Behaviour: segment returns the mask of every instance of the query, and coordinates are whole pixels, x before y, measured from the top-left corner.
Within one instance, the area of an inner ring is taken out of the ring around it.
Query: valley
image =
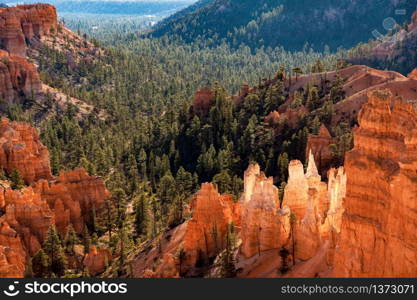
[[[370,1],[355,1],[348,9],[345,1],[334,2],[320,1],[325,16],[308,6],[303,12],[323,21],[302,32],[305,25],[297,15],[303,8],[304,1],[263,1],[254,12],[249,1],[199,1],[184,9],[172,2],[178,11],[146,31],[135,22],[129,27],[123,11],[102,21],[96,31],[90,29],[97,20],[81,15],[70,21],[59,20],[60,10],[49,4],[28,4],[0,9],[0,277],[123,278],[256,278],[417,277],[416,206],[417,134],[416,130],[417,66],[413,58],[416,42],[417,7],[408,1],[396,1],[370,12]],[[371,39],[368,31],[401,8],[405,10],[401,25],[380,41]],[[358,10],[372,15],[359,28],[349,29]],[[247,34],[253,19],[258,24],[257,34]],[[293,32],[303,33],[299,40],[290,38]],[[111,25],[115,17],[122,21],[119,25]],[[280,28],[274,36],[271,28]]]

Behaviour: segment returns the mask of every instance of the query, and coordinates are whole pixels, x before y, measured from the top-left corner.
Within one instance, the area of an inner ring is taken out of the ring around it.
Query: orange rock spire
[[[417,240],[416,236],[417,228],[416,222],[417,196],[416,177],[417,163],[417,110],[413,105],[393,96],[388,90],[369,93],[369,101],[364,106],[359,116],[360,127],[354,132],[355,145],[353,150],[347,153],[346,157],[345,166],[347,177],[347,187],[345,203],[345,212],[342,223],[340,241],[335,256],[335,276],[342,277],[413,277],[417,275]]]

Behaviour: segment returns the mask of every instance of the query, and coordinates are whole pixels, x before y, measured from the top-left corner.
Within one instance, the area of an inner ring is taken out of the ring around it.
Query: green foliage
[[[255,6],[253,0],[219,0],[200,3],[194,8],[173,16],[154,28],[151,34],[156,37],[165,36],[177,36],[186,42],[192,43],[199,39],[208,46],[214,46],[224,42],[238,49],[242,44],[247,45],[253,50],[263,47],[269,47],[273,48],[281,46],[293,51],[302,49],[306,45],[314,45],[315,49],[322,50],[328,49],[335,50],[340,47],[347,48],[353,47],[360,42],[367,41],[372,37],[371,32],[376,29],[383,32],[383,20],[389,16],[395,17],[398,24],[408,21],[411,14],[415,9],[415,4],[403,0],[402,7],[408,12],[403,16],[396,15],[395,10],[399,7],[389,0],[381,0],[376,3],[363,1],[354,3],[348,0],[340,0],[336,2],[329,0],[316,0],[313,6],[304,1],[284,0],[257,0]]]
[[[232,223],[228,225],[228,228],[225,239],[226,239],[226,248],[221,257],[221,274],[220,274],[222,278],[232,278],[236,276],[235,260],[234,255],[235,246],[236,240],[236,236],[235,228],[233,223]]]
[[[50,260],[48,256],[44,251],[45,250],[41,249],[32,257],[31,262],[31,263],[33,274],[33,276],[37,278],[45,278],[49,276],[50,272]]]
[[[50,269],[51,273],[57,276],[62,276],[64,275],[67,263],[66,258],[64,251],[62,247],[61,241],[55,227],[51,226],[48,230],[47,236],[44,242],[43,249],[45,252],[45,254],[49,256],[50,264]]]
[[[15,169],[11,172],[10,176],[11,186],[12,189],[20,189],[24,188],[25,184],[23,178],[22,178],[19,170]]]
[[[70,224],[67,229],[67,232],[65,237],[64,242],[65,251],[71,254],[74,254],[74,246],[78,244],[80,242],[76,233],[72,225]]]

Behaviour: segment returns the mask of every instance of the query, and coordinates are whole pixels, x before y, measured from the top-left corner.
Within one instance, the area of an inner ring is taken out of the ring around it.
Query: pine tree
[[[44,278],[49,277],[50,273],[50,260],[48,256],[44,251],[45,250],[41,249],[32,257],[31,262],[33,272],[33,276],[37,278]]]
[[[146,198],[147,194],[146,192],[142,192],[137,198],[134,208],[135,208],[135,226],[136,236],[139,237],[145,234],[146,234],[146,214],[147,216],[146,207]]]
[[[59,276],[63,276],[65,272],[67,261],[66,263],[66,258],[61,243],[61,241],[57,232],[55,226],[51,226],[48,231],[47,236],[44,242],[44,246],[43,248],[45,252],[50,258],[50,266],[51,272]]]
[[[235,239],[235,231],[233,223],[232,223],[228,225],[228,229],[226,233],[226,248],[224,252],[222,253],[221,262],[221,277],[224,278],[232,278],[236,276],[236,272],[234,255]]]
[[[72,225],[73,224],[70,224],[67,229],[67,232],[64,240],[64,244],[65,248],[68,253],[73,254],[74,252],[74,246],[79,243],[79,240],[77,235]]]
[[[14,189],[21,189],[25,186],[24,181],[21,176],[20,171],[16,169],[15,169],[11,172],[10,176],[11,184],[11,188]]]
[[[287,153],[285,152],[279,155],[277,163],[279,178],[279,182],[284,182],[287,180],[288,172],[289,158]]]
[[[84,254],[85,254],[89,253],[91,245],[91,239],[87,226],[85,226],[84,229],[83,236]]]

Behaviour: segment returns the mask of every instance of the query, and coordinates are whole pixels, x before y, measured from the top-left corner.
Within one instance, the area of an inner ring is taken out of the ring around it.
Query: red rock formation
[[[346,154],[345,167],[347,175],[347,192],[339,245],[335,254],[334,275],[340,277],[417,277],[417,203],[416,171],[417,167],[417,110],[413,105],[393,96],[389,91],[371,92],[368,102],[363,108],[359,116],[360,127],[354,132],[355,145],[353,150]]]
[[[214,99],[214,94],[212,90],[208,89],[202,89],[204,90],[200,90],[196,91],[193,101],[192,105],[193,113],[199,116],[202,116],[207,115],[212,105],[212,103]]]
[[[345,195],[345,191],[346,177],[342,167],[338,170],[332,169],[329,174],[329,184],[322,182],[316,166],[312,152],[310,152],[306,174],[304,172],[303,165],[298,161],[294,161],[290,162],[288,183],[285,189],[284,196],[283,205],[288,205],[293,215],[292,220],[292,230],[294,234],[295,258],[305,261],[315,256],[322,247],[325,241],[332,238],[332,232],[338,233],[340,230],[341,216],[343,212],[343,199]]]
[[[40,194],[37,193],[30,187],[20,190],[7,190],[3,191],[5,202],[5,215],[3,216],[9,225],[18,233],[25,245],[25,247],[30,255],[35,254],[40,248],[50,226],[55,224],[55,217],[45,200],[42,199]]]
[[[288,242],[290,230],[290,218],[288,210],[280,210],[278,190],[273,184],[273,178],[266,178],[265,174],[261,172],[259,165],[250,165],[244,176],[245,190],[241,200],[242,217],[240,237],[242,241],[241,251],[245,258],[249,258],[264,251],[274,249],[279,249]]]
[[[55,7],[47,4],[31,4],[29,5],[19,5],[16,7],[0,8],[0,45],[10,53],[18,56],[25,57],[26,55],[26,41],[30,41],[34,38],[40,39],[45,35],[49,35],[52,29],[57,30],[57,16]]]
[[[0,189],[0,211],[5,214],[0,218],[0,260],[4,261],[4,268],[0,268],[0,277],[17,276],[22,276],[26,259],[26,254],[33,255],[40,249],[50,226],[56,226],[62,236],[66,233],[68,225],[72,224],[78,233],[82,233],[85,224],[92,222],[94,210],[98,211],[109,194],[102,180],[98,177],[89,176],[84,169],[79,169],[62,173],[57,178],[53,178],[50,171],[48,150],[43,146],[35,129],[24,123],[10,122],[6,119],[2,119],[0,126],[0,167],[10,172],[15,169],[19,170],[26,182],[34,185],[20,190]],[[86,263],[92,268],[92,273],[101,271],[103,252],[98,250],[97,255],[92,253]],[[8,267],[10,261],[17,266],[15,267]]]
[[[24,58],[13,55],[9,55],[6,51],[0,50],[0,98],[10,103],[22,92],[27,98],[37,94],[42,90],[42,85],[38,74],[34,65],[30,63]]]
[[[89,176],[84,169],[78,169],[73,171],[63,172],[53,182],[41,181],[36,184],[35,189],[49,205],[54,211],[57,217],[56,224],[58,230],[62,235],[65,234],[67,226],[71,223],[77,233],[81,234],[86,223],[91,225],[94,210],[99,211],[103,205],[105,199],[109,197],[109,193],[105,186],[103,181],[99,177]]]
[[[327,128],[323,125],[321,125],[319,132],[317,135],[310,134],[308,137],[306,151],[306,159],[308,159],[311,151],[313,155],[317,164],[318,170],[320,174],[326,175],[332,164],[333,156],[330,146],[331,145],[336,143],[336,139],[331,136]]]
[[[96,246],[92,246],[89,253],[85,256],[83,263],[84,265],[87,269],[90,276],[95,276],[99,274],[104,272],[107,266],[111,263],[112,259],[111,252],[107,249],[97,249],[97,247]]]
[[[269,125],[274,127],[275,126],[279,125],[279,123],[281,119],[281,115],[276,111],[272,111],[272,112],[268,114],[265,118],[265,123],[266,121]]]
[[[161,264],[153,271],[149,269],[146,269],[143,274],[141,278],[180,278],[179,273],[177,260],[173,255],[169,253],[165,253],[163,256]]]
[[[409,78],[413,80],[417,80],[417,68],[413,70],[408,76]]]
[[[310,74],[300,76],[297,82],[292,84],[289,92],[292,93],[301,89],[306,89],[307,85],[321,87],[327,81],[332,82],[338,77],[343,80],[343,89],[346,99],[335,104],[334,109],[335,109],[332,120],[333,127],[343,121],[350,125],[355,121],[360,110],[363,104],[367,103],[367,95],[371,90],[386,89],[390,89],[394,95],[401,96],[407,100],[417,99],[416,82],[396,72],[377,70],[364,65],[355,65],[339,70],[330,72]],[[282,117],[285,116],[291,102],[288,101],[278,109]],[[294,112],[286,117],[291,121],[296,123],[298,119],[294,116]],[[302,107],[301,109],[306,110]]]
[[[226,242],[226,236],[229,224],[236,220],[233,215],[234,209],[233,199],[231,195],[220,195],[214,185],[206,183],[202,185],[201,189],[194,197],[191,204],[191,208],[193,216],[188,223],[184,241],[183,248],[187,255],[186,264],[194,266],[199,259],[207,260],[214,257],[225,248]]]
[[[207,263],[211,259],[216,257],[225,248],[226,236],[229,225],[233,223],[238,227],[240,223],[240,207],[238,203],[234,203],[231,195],[220,195],[213,184],[203,184],[199,192],[195,194],[191,204],[192,218],[184,223],[159,237],[143,252],[134,260],[131,267],[134,277],[145,277],[158,278],[175,277],[187,275],[196,275],[195,271],[198,270],[198,264],[203,262]],[[180,252],[184,253],[180,263],[178,256]]]
[[[3,216],[0,220],[0,278],[18,278],[23,277],[25,271],[25,267],[26,255],[23,244],[19,236],[16,231],[12,229],[9,225],[4,219]]]
[[[2,119],[0,126],[0,167],[10,173],[15,169],[19,170],[22,177],[29,185],[40,179],[50,179],[52,178],[49,159],[49,153],[47,149],[40,141],[37,131],[28,124],[15,122],[10,122],[6,119]]]

